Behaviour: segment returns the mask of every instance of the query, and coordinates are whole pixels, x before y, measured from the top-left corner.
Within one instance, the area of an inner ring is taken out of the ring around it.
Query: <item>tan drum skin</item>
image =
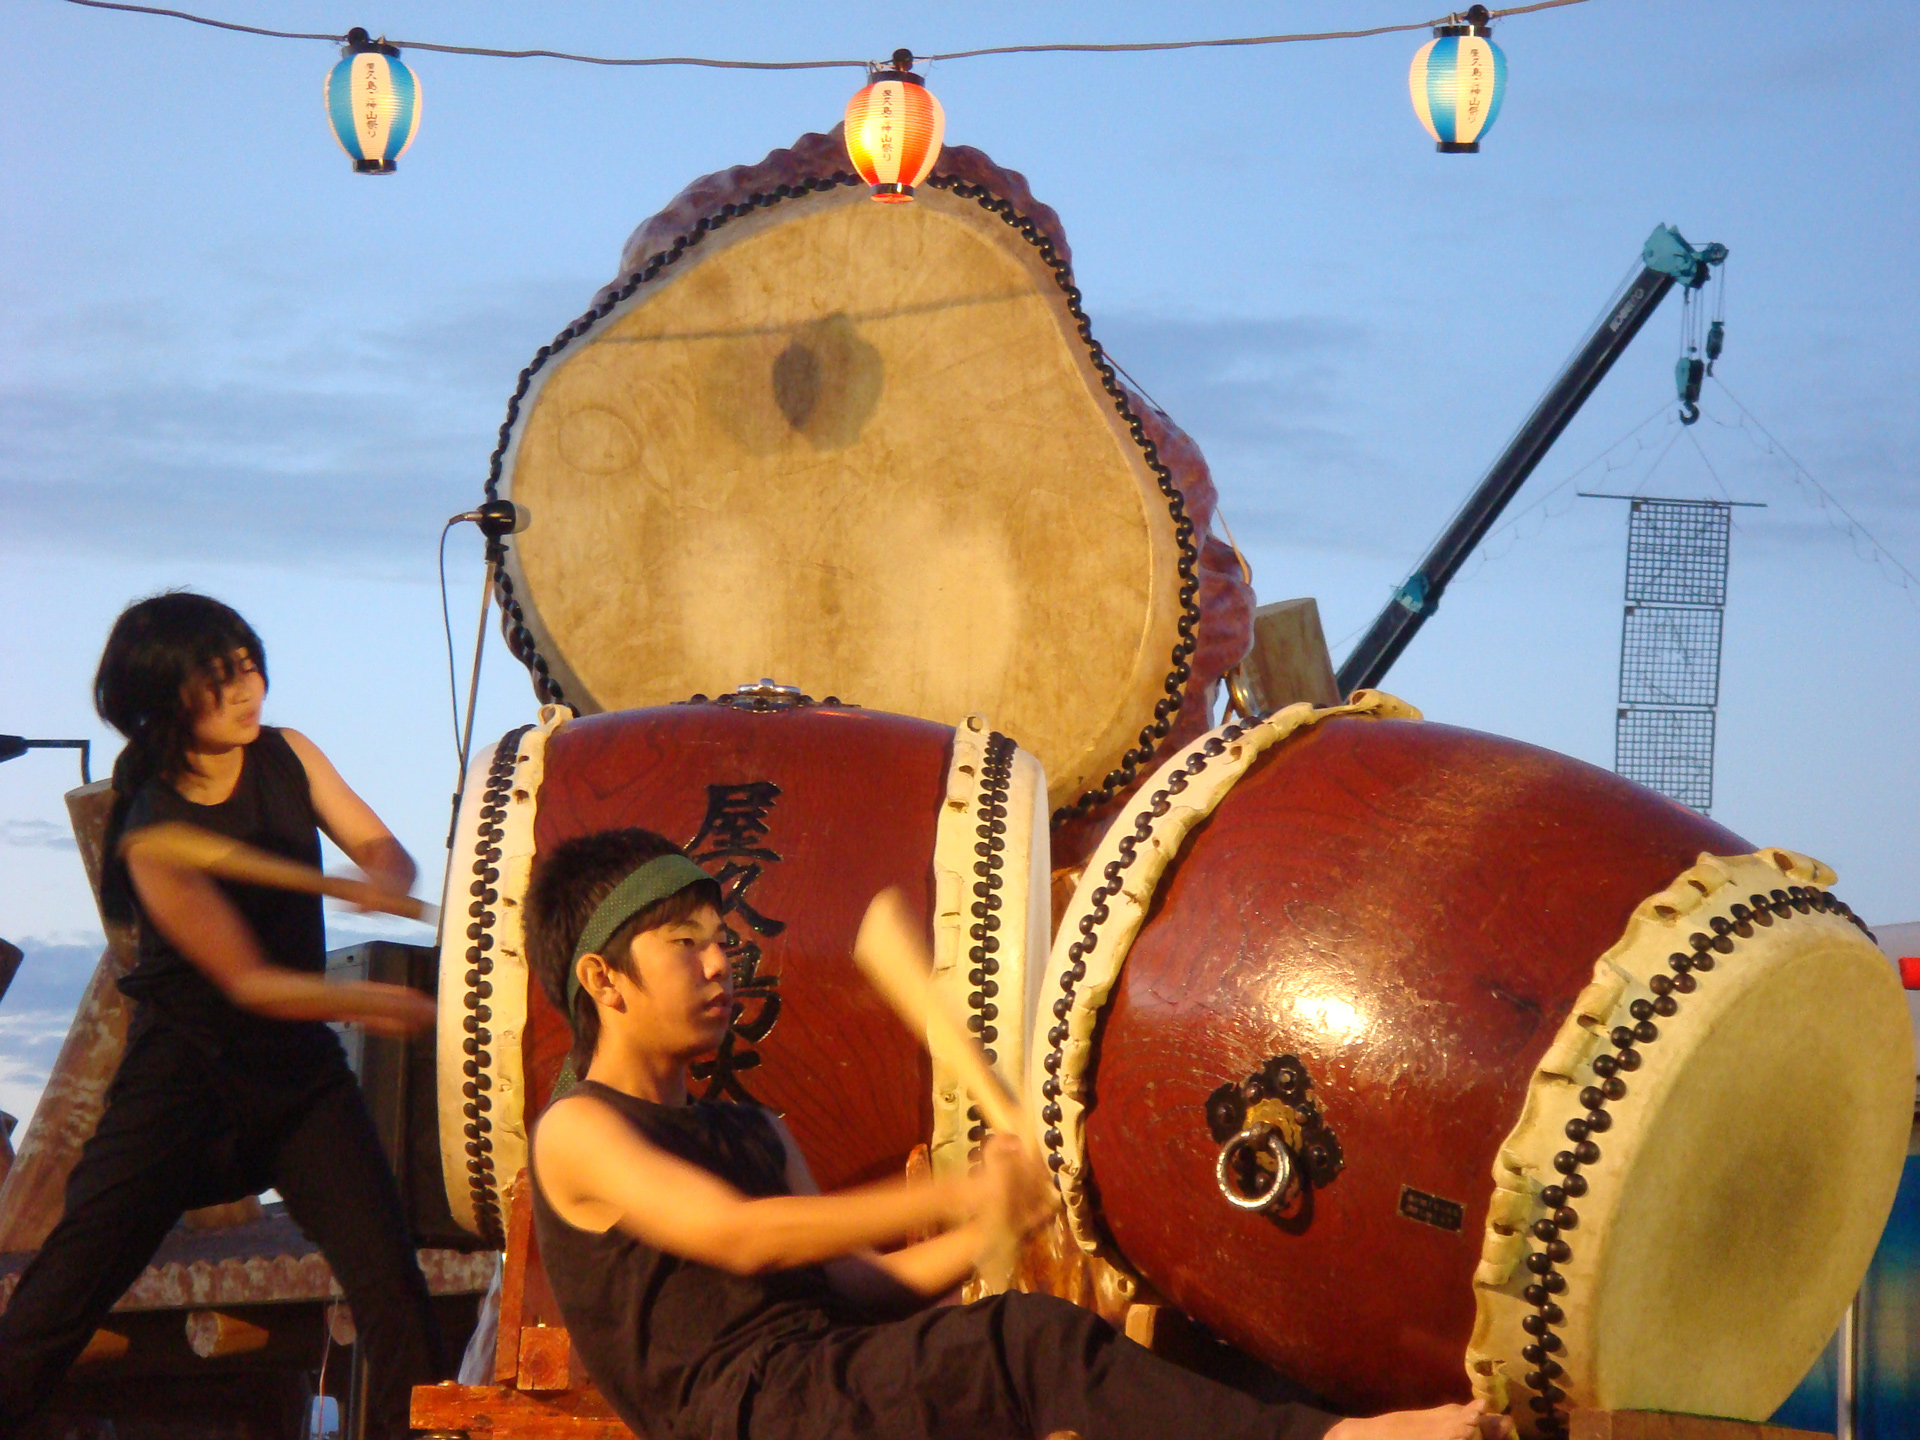
[[[1123,787],[1169,734],[1198,733],[1216,682],[1250,644],[1250,593],[1230,548],[1209,536],[1214,490],[1193,444],[1117,376],[1082,319],[1056,216],[979,153],[953,147],[913,205],[875,206],[847,179],[834,137],[810,136],[755,168],[701,180],[629,244],[626,279],[534,361],[512,403],[493,491],[520,506],[526,527],[502,543],[498,576],[509,636],[543,696],[587,713],[655,704],[769,673],[818,695],[852,695],[873,708],[934,719],[983,711],[1045,766],[1055,808]]]

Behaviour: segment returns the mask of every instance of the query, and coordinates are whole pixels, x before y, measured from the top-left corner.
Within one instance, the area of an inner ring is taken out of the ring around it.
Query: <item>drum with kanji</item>
[[[719,880],[735,984],[735,1017],[720,1050],[692,1067],[696,1094],[765,1104],[783,1114],[826,1189],[900,1173],[914,1147],[930,1143],[936,1169],[960,1167],[983,1132],[943,1053],[907,1031],[852,965],[851,942],[871,897],[897,885],[932,936],[936,992],[969,1015],[974,1034],[1008,1076],[1024,1071],[1027,1034],[1014,998],[1026,993],[1025,965],[1046,953],[1048,908],[1045,777],[1035,760],[976,714],[952,726],[866,710],[764,682],[709,700],[578,718],[557,705],[476,757],[460,806],[446,900],[440,975],[439,1072],[442,1162],[454,1217],[482,1237],[499,1239],[502,1197],[525,1162],[528,1128],[550,1096],[571,1041],[567,1025],[527,970],[521,906],[539,856],[570,837],[638,825],[678,841]]]

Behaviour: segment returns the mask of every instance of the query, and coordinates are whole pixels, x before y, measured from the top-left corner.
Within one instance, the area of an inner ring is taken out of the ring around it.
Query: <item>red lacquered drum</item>
[[[1026,1036],[1016,1004],[1002,1018],[998,994],[1023,995],[1027,954],[1044,955],[1048,921],[1045,781],[1036,762],[974,715],[957,728],[825,702],[767,683],[710,701],[575,718],[561,706],[477,756],[462,799],[449,882],[440,976],[439,1071],[443,1170],[455,1219],[497,1241],[501,1196],[525,1162],[528,1127],[547,1100],[571,1042],[566,1024],[527,971],[520,907],[539,855],[572,837],[626,825],[654,829],[679,842],[721,882],[736,986],[735,1020],[719,1053],[694,1067],[698,1093],[761,1103],[783,1113],[827,1189],[900,1171],[914,1146],[931,1141],[936,1169],[964,1163],[975,1119],[939,1051],[930,1058],[860,977],[849,955],[866,904],[882,887],[899,886],[933,934],[936,986],[967,1012],[1004,1073],[1021,1074]]]
[[[1533,1434],[1562,1435],[1576,1405],[1766,1418],[1817,1357],[1863,1273],[1893,1198],[1906,1148],[1914,1076],[1911,1033],[1897,980],[1814,860],[1752,845],[1698,815],[1596,768],[1519,743],[1426,723],[1396,700],[1365,692],[1337,711],[1294,706],[1258,724],[1224,727],[1166,763],[1128,804],[1081,877],[1036,995],[1030,1093],[1076,1236],[1221,1334],[1354,1414],[1482,1395]]]

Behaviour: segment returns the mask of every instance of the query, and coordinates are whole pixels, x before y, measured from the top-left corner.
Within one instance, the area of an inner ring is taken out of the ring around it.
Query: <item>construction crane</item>
[[[1445,589],[1610,368],[1675,284],[1694,291],[1706,285],[1713,268],[1725,262],[1728,248],[1715,242],[1694,249],[1675,228],[1662,224],[1652,232],[1641,252],[1642,270],[1608,310],[1417,567],[1339,668],[1337,679],[1340,694],[1377,686],[1419,629],[1436,610]]]

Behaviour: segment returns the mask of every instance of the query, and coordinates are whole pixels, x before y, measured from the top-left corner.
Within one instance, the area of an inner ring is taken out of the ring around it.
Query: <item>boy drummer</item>
[[[1051,1296],[1011,1293],[961,1307],[931,1304],[967,1277],[998,1233],[1037,1224],[1051,1204],[1046,1174],[1010,1140],[989,1143],[982,1168],[968,1179],[878,1186],[821,1197],[794,1139],[777,1117],[757,1107],[689,1100],[686,1064],[717,1046],[732,1017],[732,989],[715,881],[662,836],[631,828],[568,841],[543,860],[527,895],[529,957],[543,987],[572,1023],[577,1087],[542,1116],[532,1150],[534,1222],[546,1270],[581,1355],[615,1410],[642,1436],[751,1440],[961,1440],[1030,1440],[1068,1429],[1093,1439],[1460,1440],[1512,1431],[1476,1403],[1348,1421],[1299,1405],[1268,1405],[1181,1369],[1126,1340],[1092,1313]],[[935,1238],[876,1253],[934,1229]]]

